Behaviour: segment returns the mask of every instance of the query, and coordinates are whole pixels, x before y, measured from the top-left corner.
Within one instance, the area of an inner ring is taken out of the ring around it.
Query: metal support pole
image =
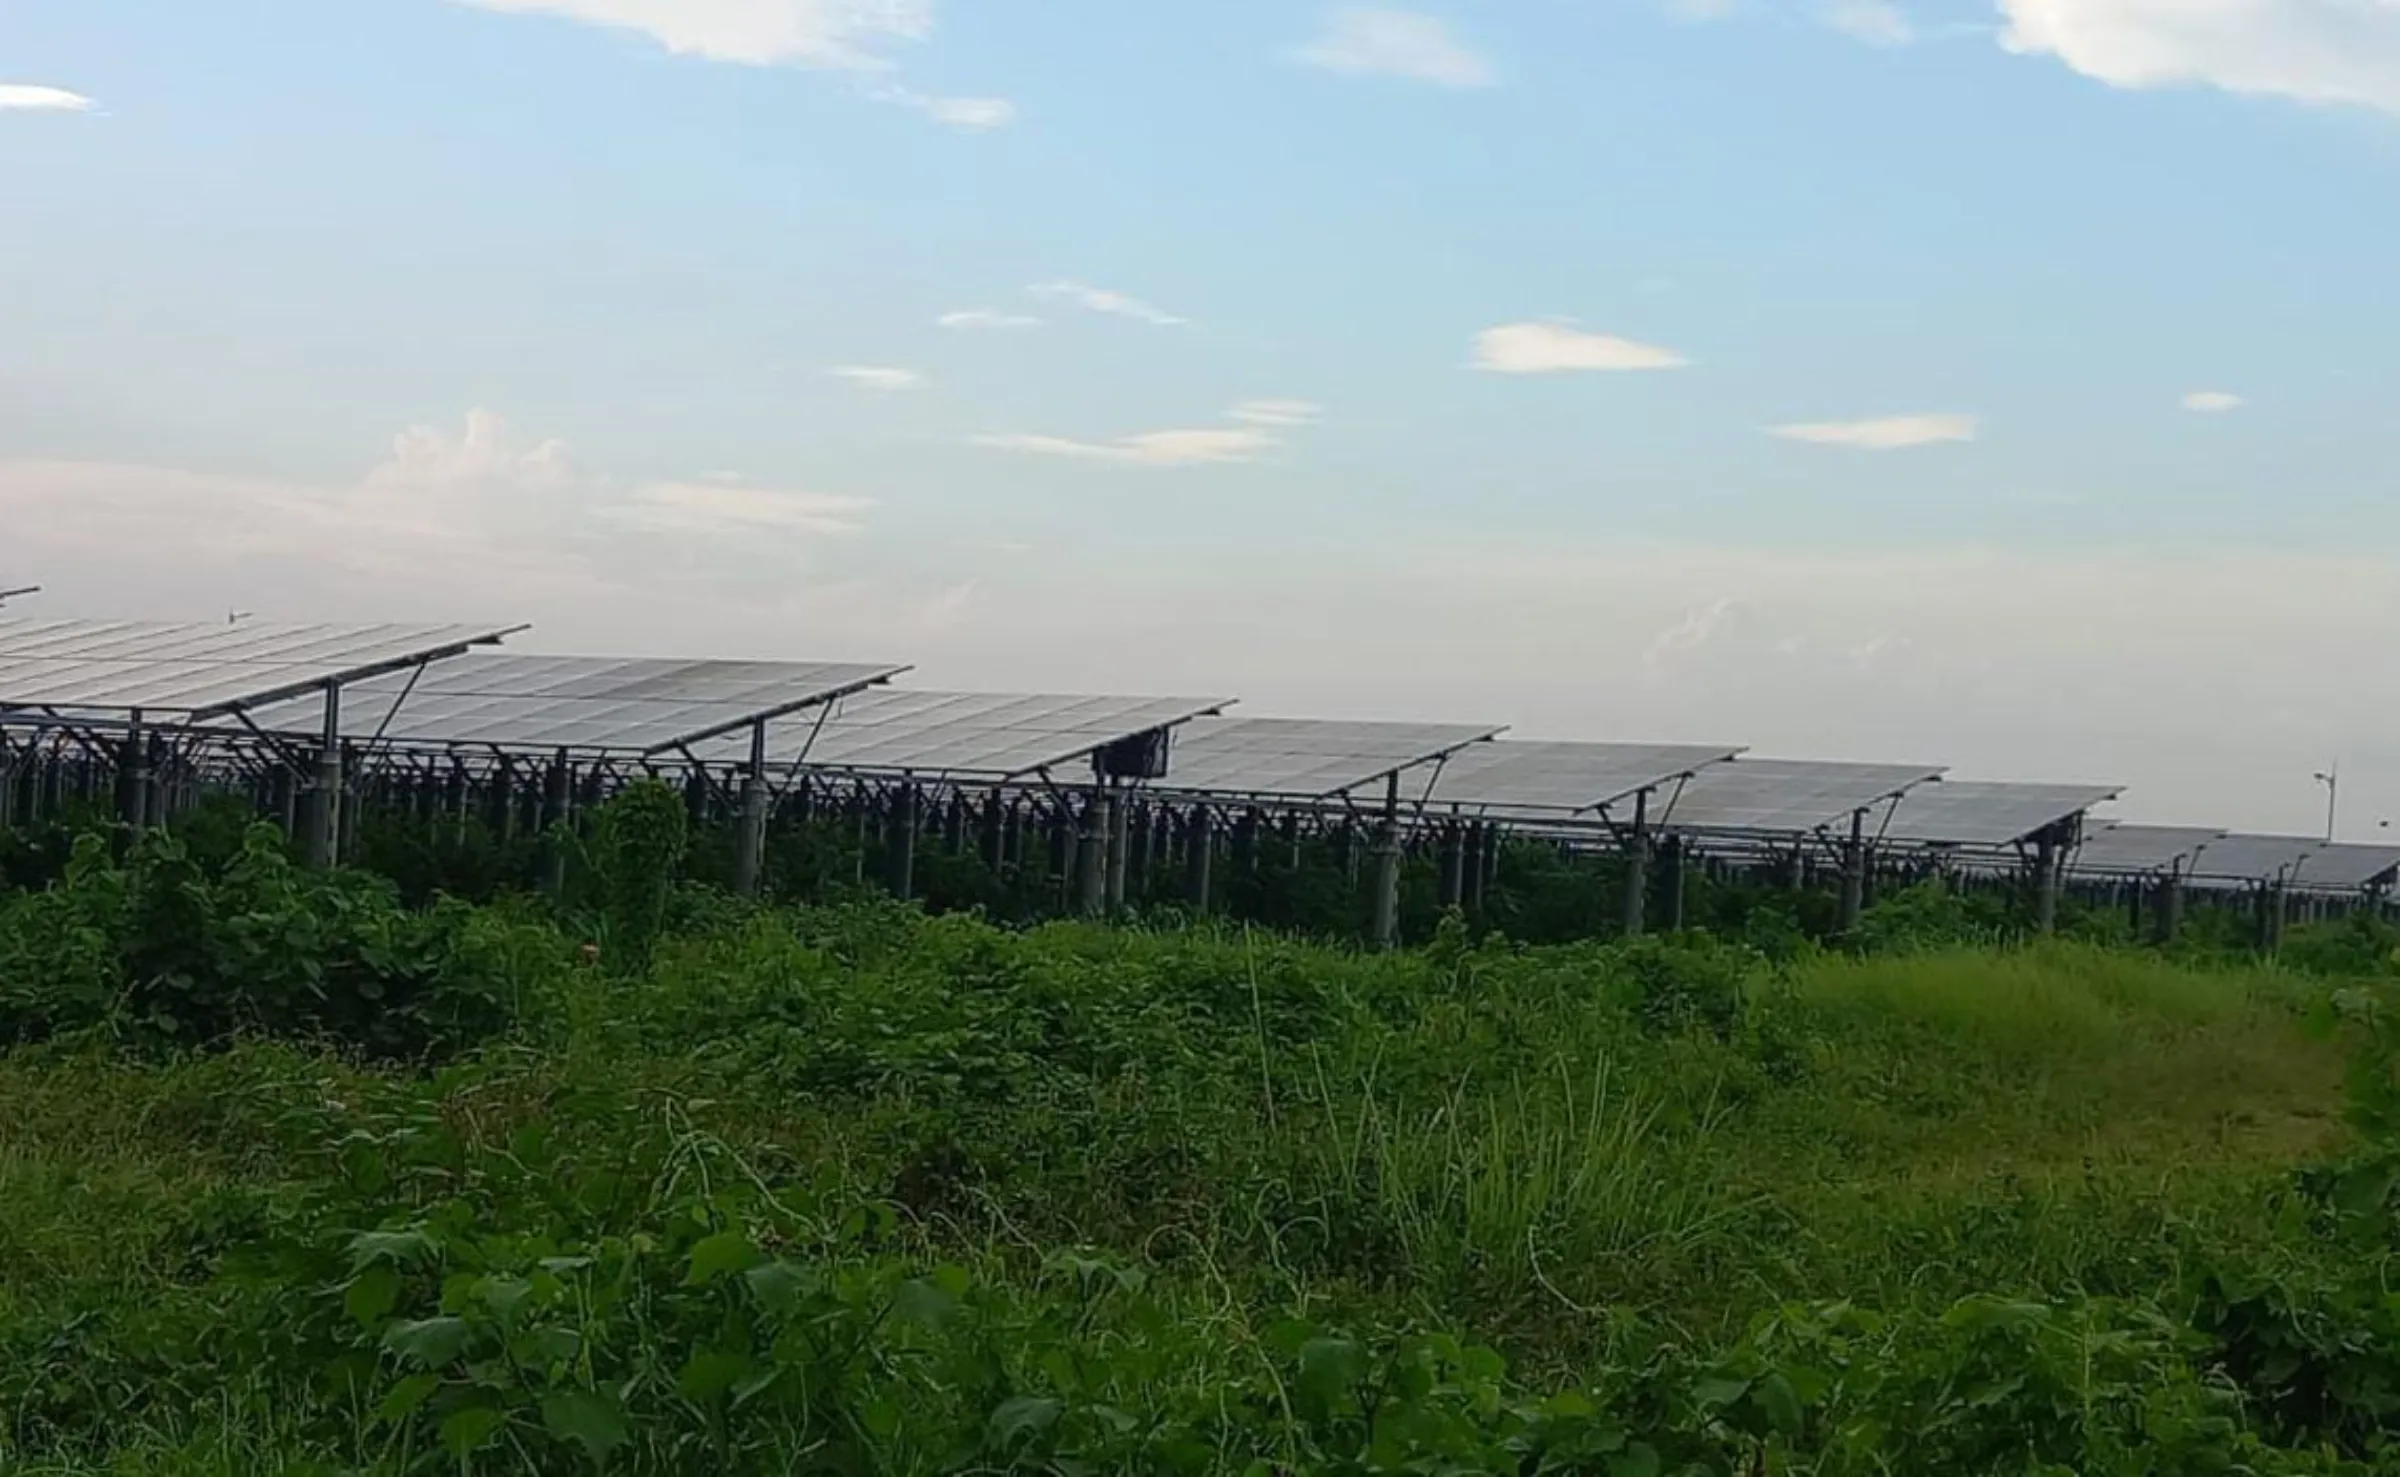
[[[1493,840],[1489,826],[1478,823],[1467,826],[1463,839],[1462,867],[1465,890],[1464,900],[1469,911],[1479,911],[1484,904],[1491,871],[1490,863]]]
[[[1396,947],[1399,940],[1399,915],[1401,868],[1398,779],[1396,774],[1388,778],[1384,809],[1374,837],[1373,942],[1378,949],[1388,950]]]
[[[331,869],[338,861],[340,800],[344,780],[340,728],[340,686],[330,684],[325,688],[321,744],[316,759],[316,774],[307,826],[306,857],[309,866],[321,870]]]
[[[1633,823],[1623,842],[1624,868],[1622,899],[1622,933],[1629,938],[1641,936],[1644,929],[1650,837],[1647,828],[1648,790],[1637,793]]]
[[[736,892],[745,897],[758,896],[763,880],[767,820],[771,803],[766,773],[767,723],[761,720],[752,724],[749,756],[742,784],[736,863]]]
[[[1850,833],[1844,844],[1842,859],[1840,927],[1845,936],[1858,928],[1864,908],[1865,876],[1865,843],[1863,833],[1863,813],[1853,812]]]
[[[1205,804],[1192,806],[1186,818],[1186,898],[1195,915],[1206,915],[1210,908],[1211,870],[1214,841],[1213,813]]]

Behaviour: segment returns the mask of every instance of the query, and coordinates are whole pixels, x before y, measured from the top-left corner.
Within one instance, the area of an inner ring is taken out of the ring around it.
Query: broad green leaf
[[[418,1230],[394,1232],[367,1232],[355,1236],[350,1243],[353,1272],[380,1263],[401,1266],[414,1266],[434,1258],[439,1248],[429,1235]]]
[[[1755,1384],[1752,1394],[1773,1431],[1786,1435],[1797,1435],[1805,1425],[1805,1413],[1798,1395],[1791,1382],[1782,1373],[1770,1373]]]
[[[685,1286],[701,1286],[727,1275],[749,1271],[759,1265],[763,1257],[744,1232],[728,1229],[702,1239],[691,1250]]]
[[[489,1443],[507,1421],[503,1411],[487,1406],[471,1406],[454,1412],[440,1423],[439,1436],[444,1449],[460,1462]]]
[[[1306,1341],[1299,1350],[1299,1384],[1320,1399],[1329,1399],[1349,1391],[1363,1376],[1366,1365],[1366,1352],[1359,1344],[1347,1338],[1320,1336]]]
[[[1662,1462],[1658,1452],[1647,1444],[1635,1443],[1622,1453],[1607,1458],[1607,1477],[1658,1477],[1662,1469]]]
[[[397,1304],[402,1286],[402,1277],[397,1268],[387,1262],[378,1262],[368,1266],[354,1277],[344,1292],[344,1311],[361,1327],[372,1327],[390,1314]]]
[[[399,1424],[415,1413],[440,1386],[439,1378],[430,1374],[416,1374],[403,1379],[386,1396],[377,1409],[377,1419],[384,1424]]]
[[[557,1391],[543,1397],[540,1406],[545,1425],[554,1437],[581,1445],[596,1463],[604,1460],[609,1453],[630,1439],[631,1433],[624,1411],[615,1399],[592,1391]]]
[[[1739,1400],[1752,1387],[1749,1380],[1718,1376],[1697,1379],[1692,1388],[1692,1397],[1695,1404],[1705,1411],[1721,1410]]]
[[[747,1354],[729,1350],[703,1349],[692,1356],[678,1377],[678,1389],[686,1399],[703,1405],[722,1396],[751,1371],[752,1361]]]
[[[894,1296],[893,1315],[900,1321],[935,1328],[947,1323],[959,1308],[959,1299],[948,1290],[927,1279],[912,1279],[902,1284]]]
[[[818,1278],[807,1270],[787,1262],[775,1261],[752,1267],[742,1274],[753,1296],[764,1311],[777,1316],[787,1315],[818,1288]]]
[[[466,1351],[472,1340],[472,1330],[464,1319],[445,1316],[396,1324],[385,1334],[384,1347],[401,1358],[429,1370],[438,1370],[452,1364]]]
[[[1004,1402],[994,1410],[989,1422],[989,1444],[999,1451],[1012,1451],[1054,1426],[1064,1411],[1063,1402],[1050,1397],[1018,1396]]]

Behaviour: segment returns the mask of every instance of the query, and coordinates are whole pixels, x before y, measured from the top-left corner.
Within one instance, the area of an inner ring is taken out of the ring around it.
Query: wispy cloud
[[[870,81],[862,90],[874,100],[908,107],[948,126],[971,131],[996,130],[1016,118],[1016,105],[1004,98],[930,95],[901,85],[870,80],[890,74],[894,47],[927,38],[934,28],[934,0],[455,0],[459,3],[490,11],[543,16],[646,36],[670,53],[726,63],[759,66],[786,65],[864,74]]]
[[[1587,371],[1642,371],[1683,367],[1688,361],[1674,350],[1608,335],[1589,333],[1555,322],[1522,322],[1489,328],[1477,334],[1471,368],[1495,373],[1530,374]]]
[[[852,365],[832,368],[826,373],[872,390],[889,392],[921,389],[930,383],[929,379],[917,371],[894,367]]]
[[[1915,26],[1905,12],[1889,0],[1835,0],[1824,12],[1825,22],[1834,29],[1868,44],[1888,47],[1905,45],[1916,39]]]
[[[500,12],[547,15],[647,35],[670,52],[750,65],[791,64],[838,69],[877,70],[889,65],[883,51],[890,43],[922,40],[933,30],[933,0],[461,0],[465,4]]]
[[[1888,451],[1940,443],[1974,441],[1978,432],[1978,421],[1974,416],[1955,414],[1928,414],[1861,419],[1852,421],[1799,423],[1764,428],[1771,435],[1788,440],[1873,451]]]
[[[1170,467],[1249,462],[1278,443],[1262,430],[1231,428],[1161,430],[1097,442],[1041,434],[1015,433],[974,437],[977,445],[1003,450],[1146,467]]]
[[[787,534],[837,536],[858,533],[864,526],[859,517],[875,505],[870,499],[816,493],[730,485],[714,481],[656,483],[638,488],[626,501],[600,509],[604,518],[654,531],[699,534],[768,531]]]
[[[2234,5],[2165,3],[2161,0],[2000,0],[2008,23],[2001,44],[2018,53],[2052,55],[2082,74],[2123,89],[2201,84],[2239,93],[2282,96],[2312,102],[2355,104],[2400,113],[2400,7],[2389,0],[2254,0]]]
[[[1248,424],[1284,428],[1302,427],[1316,423],[1323,416],[1323,407],[1315,402],[1297,399],[1254,399],[1237,404],[1227,413],[1230,419]]]
[[[904,87],[877,87],[869,94],[879,100],[911,108],[945,125],[969,131],[987,131],[1003,127],[1014,121],[1017,114],[1016,105],[1008,99],[993,97],[950,97],[929,95]]]
[[[1038,296],[1069,301],[1090,311],[1124,317],[1160,326],[1185,325],[1189,320],[1124,293],[1067,280],[1058,280],[1032,286],[1027,290]]]
[[[1301,63],[1341,74],[1389,76],[1458,89],[1485,87],[1496,81],[1496,72],[1489,60],[1457,40],[1442,21],[1434,17],[1395,10],[1355,7],[1335,12],[1320,37],[1292,51],[1292,57]]]
[[[2183,409],[2199,413],[2224,413],[2239,409],[2245,402],[2241,396],[2230,392],[2209,390],[2192,392],[2184,396],[2181,402]]]
[[[0,84],[0,111],[53,112],[90,112],[97,105],[92,98],[62,88],[27,84]]]
[[[987,308],[978,308],[944,313],[935,320],[939,327],[956,331],[989,331],[1026,329],[1040,326],[1042,320],[1031,315],[1014,314]]]

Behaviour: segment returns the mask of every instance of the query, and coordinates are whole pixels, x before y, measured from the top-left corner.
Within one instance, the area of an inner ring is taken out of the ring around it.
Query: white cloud
[[[2181,402],[2183,409],[2199,413],[2223,413],[2239,409],[2245,402],[2238,394],[2222,391],[2196,391],[2184,396]]]
[[[1275,438],[1258,429],[1170,429],[1137,434],[1100,443],[1040,434],[1018,433],[974,437],[976,444],[996,449],[1147,467],[1177,467],[1248,462],[1277,444]]]
[[[1031,286],[1028,291],[1038,296],[1067,300],[1091,311],[1125,317],[1160,326],[1175,326],[1187,323],[1188,319],[1170,313],[1124,293],[1066,280],[1059,280]]]
[[[1005,126],[1014,121],[1017,109],[1009,99],[990,97],[947,97],[928,95],[908,88],[895,86],[875,89],[871,95],[880,100],[915,109],[943,124],[971,131],[987,131]]]
[[[1314,424],[1322,417],[1323,407],[1315,402],[1295,399],[1253,399],[1237,405],[1228,412],[1229,419],[1249,424],[1273,427],[1298,427]]]
[[[856,365],[835,367],[827,371],[830,375],[847,380],[864,388],[885,392],[914,390],[926,387],[931,382],[922,373],[904,368]]]
[[[1915,28],[1907,15],[1890,0],[1835,0],[1825,11],[1825,24],[1855,39],[1877,46],[1899,46],[1915,40]]]
[[[1335,12],[1322,36],[1292,52],[1294,59],[1325,70],[1352,75],[1380,75],[1427,82],[1451,88],[1488,87],[1495,79],[1495,70],[1488,60],[1456,40],[1443,22],[1433,17],[1392,10],[1355,7]]]
[[[1673,350],[1611,336],[1584,332],[1562,324],[1546,322],[1523,322],[1488,328],[1477,335],[1472,367],[1491,372],[1522,374],[1580,371],[1639,371],[1682,367],[1688,360]]]
[[[0,84],[0,111],[67,112],[91,111],[97,105],[93,99],[71,91],[54,87],[24,84]]]
[[[1940,443],[1973,441],[1979,432],[1976,417],[1954,414],[1928,414],[1874,418],[1843,422],[1799,423],[1767,427],[1767,433],[1784,439],[1867,450],[1886,451]]]
[[[2353,104],[2400,113],[2400,4],[2393,0],[2052,0],[1999,0],[2008,23],[2001,43],[2014,52],[2051,55],[2086,76],[2126,89],[2203,84],[2238,93],[2282,96],[2311,102]]]
[[[1028,315],[1013,314],[993,309],[979,308],[944,313],[935,320],[939,327],[957,331],[985,331],[1022,329],[1040,326],[1042,319]]]
[[[600,26],[644,33],[670,52],[750,65],[792,64],[829,68],[873,70],[887,65],[879,50],[889,42],[922,40],[933,28],[932,0],[462,0],[467,4],[494,11],[550,15]]]
[[[874,506],[872,500],[834,495],[730,485],[713,480],[701,482],[658,482],[641,487],[626,501],[603,510],[606,517],[655,531],[706,534],[765,531],[825,536],[856,534],[863,528],[858,516]]]

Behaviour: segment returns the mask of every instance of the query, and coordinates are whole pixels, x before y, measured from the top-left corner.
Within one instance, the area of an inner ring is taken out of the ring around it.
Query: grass
[[[1436,948],[1379,958],[1244,934],[1053,926],[1020,933],[872,907],[838,912],[720,910],[671,929],[639,970],[591,969],[549,923],[496,916],[516,1020],[437,1071],[358,1065],[329,1047],[258,1038],[222,1050],[126,1051],[105,1031],[0,1053],[0,1467],[11,1472],[1042,1470],[1371,1470],[1378,1443],[1467,1452],[1479,1441],[1613,1440],[1571,1405],[1518,1407],[1526,1392],[1582,1390],[1633,1424],[1662,1471],[2026,1471],[2026,1446],[1913,1448],[1892,1432],[1950,1399],[2003,1335],[1954,1310],[2024,1299],[2139,1354],[2126,1416],[2158,1450],[2160,1413],[2215,1398],[2182,1341],[2149,1342],[2152,1316],[2180,1326],[2212,1268],[2321,1261],[2328,1253],[2273,1212],[2297,1168],[2343,1152],[2344,1044],[2306,1022],[2326,987],[2261,967],[2202,968],[2074,945],[1807,960],[1772,973],[1715,950]],[[2055,1446],[2089,1471],[2161,1471],[2115,1454],[2090,1372]],[[1959,1419],[1984,1432],[2043,1430],[2030,1375]],[[1843,1456],[1842,1402],[1875,1402],[1883,1446]],[[1799,1425],[1782,1432],[1774,1377],[1868,1360],[1823,1390],[1792,1374]],[[1952,1372],[1948,1384],[1903,1381],[1895,1339]],[[1829,1304],[1877,1310],[1874,1340],[1811,1313]],[[2297,1446],[2253,1470],[2328,1472]],[[1408,1435],[1371,1411],[1407,1391]]]

